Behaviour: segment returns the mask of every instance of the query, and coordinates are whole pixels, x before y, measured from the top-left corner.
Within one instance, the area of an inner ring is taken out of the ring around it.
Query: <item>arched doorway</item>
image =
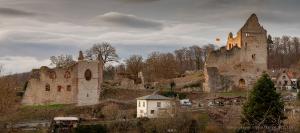
[[[246,83],[244,79],[240,79],[239,82],[239,88],[245,88],[246,87]]]

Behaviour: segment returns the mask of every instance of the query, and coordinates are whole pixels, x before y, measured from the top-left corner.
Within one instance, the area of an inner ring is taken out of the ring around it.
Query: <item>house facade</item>
[[[283,70],[285,71],[280,72],[275,79],[275,86],[277,89],[284,90],[298,89],[298,80],[295,75],[291,72],[287,71]]]
[[[164,117],[172,116],[173,112],[173,104],[172,99],[167,97],[156,94],[153,94],[149,95],[137,98],[137,118],[145,117],[149,118],[153,118]]]

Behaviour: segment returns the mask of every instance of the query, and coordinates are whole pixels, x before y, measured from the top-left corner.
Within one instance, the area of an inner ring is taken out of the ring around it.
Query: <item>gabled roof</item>
[[[152,95],[148,95],[137,98],[137,100],[170,100],[171,98],[156,94],[150,94]]]

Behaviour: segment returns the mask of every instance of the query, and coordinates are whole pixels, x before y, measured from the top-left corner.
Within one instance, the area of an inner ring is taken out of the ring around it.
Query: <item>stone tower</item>
[[[260,76],[262,72],[267,71],[267,32],[260,24],[256,15],[252,14],[245,23],[235,36],[231,32],[229,33],[227,43],[225,47],[221,47],[219,50],[213,51],[209,54],[206,61],[205,70],[205,76],[204,91],[210,92],[213,91],[221,91],[225,89],[227,90],[233,87],[231,86],[242,88],[251,88],[256,79]]]
[[[77,98],[78,102],[76,103],[80,106],[85,105],[93,105],[99,103],[100,94],[103,75],[103,63],[102,61],[94,60],[79,60],[78,63],[78,75],[77,79],[78,87],[78,93]]]

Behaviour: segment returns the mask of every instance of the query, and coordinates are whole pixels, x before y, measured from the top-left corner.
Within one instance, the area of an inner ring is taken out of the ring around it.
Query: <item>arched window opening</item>
[[[240,79],[239,82],[239,88],[245,88],[246,86],[245,80],[244,79]]]
[[[62,86],[58,85],[57,87],[57,91],[60,92],[61,92],[62,88]]]
[[[92,77],[92,73],[90,69],[88,69],[86,70],[84,75],[86,80],[88,81],[91,80]]]

